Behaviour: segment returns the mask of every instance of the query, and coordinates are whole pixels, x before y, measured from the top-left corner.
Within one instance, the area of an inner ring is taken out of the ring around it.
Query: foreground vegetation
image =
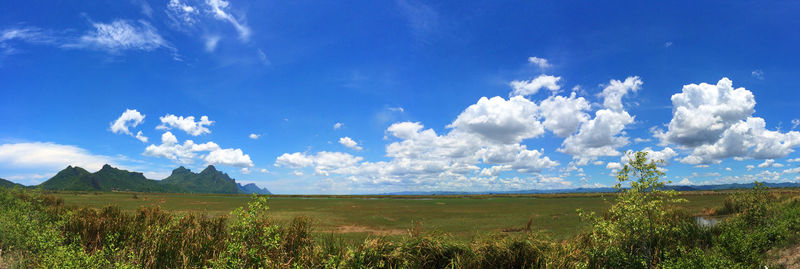
[[[728,216],[717,225],[698,225],[694,217],[680,205],[686,201],[676,191],[663,191],[663,175],[652,162],[647,162],[644,153],[637,153],[618,175],[620,192],[606,212],[580,212],[588,230],[566,240],[558,240],[524,226],[520,234],[489,234],[465,243],[441,232],[424,232],[418,228],[410,228],[409,235],[397,238],[373,237],[356,244],[347,243],[335,235],[314,236],[310,218],[299,216],[287,223],[275,221],[269,209],[267,198],[254,196],[250,202],[226,215],[211,216],[192,214],[177,214],[154,207],[141,207],[132,212],[113,206],[100,209],[65,206],[63,200],[46,194],[18,189],[0,191],[0,266],[59,268],[193,268],[202,267],[225,268],[549,268],[748,268],[773,266],[770,252],[796,243],[800,230],[800,199],[776,196],[758,184],[753,190],[730,195],[713,213]]]

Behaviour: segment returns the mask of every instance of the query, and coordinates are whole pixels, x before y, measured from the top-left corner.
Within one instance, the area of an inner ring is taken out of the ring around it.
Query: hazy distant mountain
[[[241,183],[236,183],[238,184],[238,188],[240,193],[253,194],[266,194],[264,195],[272,194],[265,188],[261,188],[254,184],[255,183],[251,183],[244,185],[239,184]]]
[[[227,194],[246,193],[271,194],[265,189],[259,188],[253,184],[241,185],[227,175],[210,165],[198,174],[181,166],[173,171],[170,176],[160,181],[148,179],[141,173],[118,169],[106,164],[98,172],[90,173],[83,168],[69,166],[38,186],[39,188],[49,190],[94,191],[127,191],[181,193],[223,193]]]
[[[182,166],[174,170],[170,176],[160,182],[165,185],[169,185],[175,187],[183,192],[196,193],[223,193],[232,194],[239,193],[239,187],[237,183],[225,173],[219,171],[212,165],[210,165],[199,173],[194,173]]]
[[[0,188],[13,188],[16,186],[23,187],[25,186],[17,183],[16,183],[0,178]]]

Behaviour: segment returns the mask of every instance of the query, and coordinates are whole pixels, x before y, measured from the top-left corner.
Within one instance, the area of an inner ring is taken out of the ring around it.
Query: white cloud
[[[333,173],[341,174],[343,173],[352,172],[352,167],[356,166],[364,158],[351,155],[346,153],[321,151],[314,155],[309,155],[305,153],[296,152],[291,154],[285,153],[276,159],[275,165],[279,167],[301,168],[313,166],[317,175],[327,176]]]
[[[705,83],[684,85],[681,93],[672,96],[673,116],[666,131],[656,130],[653,135],[661,140],[661,144],[674,144],[693,151],[679,161],[689,164],[706,164],[719,163],[722,159],[731,158],[741,160],[746,158],[759,159],[773,159],[785,157],[800,145],[800,132],[792,131],[784,133],[767,130],[764,119],[752,116],[756,102],[752,92],[744,88],[733,88],[732,81],[723,77],[715,86]]]
[[[751,72],[752,77],[757,79],[759,80],[763,80],[764,78],[764,72],[762,70],[758,70],[758,69]]]
[[[766,168],[770,167],[779,168],[784,166],[783,164],[774,162],[774,160],[772,159],[766,159],[766,160],[757,166],[760,168]]]
[[[193,140],[186,140],[183,144],[179,144],[176,136],[168,131],[162,134],[161,145],[156,145],[152,144],[146,147],[143,155],[155,157],[163,157],[182,164],[192,164],[198,159],[202,159],[207,165],[224,165],[238,167],[252,167],[253,164],[248,154],[244,154],[241,149],[223,149],[217,144],[211,141],[197,145]],[[201,154],[204,152],[209,152],[206,154]]]
[[[753,165],[746,165],[746,169],[749,171],[750,171],[756,167]]]
[[[513,90],[511,94],[513,96],[527,96],[536,94],[540,89],[545,88],[549,90],[554,93],[558,91],[561,87],[557,84],[562,77],[557,77],[543,74],[534,79],[530,80],[513,80],[510,84]]]
[[[164,40],[154,27],[145,21],[141,20],[136,23],[126,20],[117,19],[108,24],[104,23],[93,23],[94,30],[87,33],[80,37],[77,43],[64,45],[64,47],[93,48],[110,51],[126,50],[133,49],[138,50],[151,51],[162,47],[172,49],[168,42]]]
[[[672,46],[673,44],[673,42],[667,42],[663,45],[667,48],[668,48]]]
[[[0,53],[7,55],[19,53],[19,50],[13,47],[13,42],[22,42],[34,44],[53,44],[59,39],[53,34],[36,27],[24,26],[19,26],[5,29],[0,32]]]
[[[159,118],[162,124],[156,127],[156,129],[163,130],[168,130],[174,128],[180,129],[193,136],[198,136],[198,135],[211,133],[211,131],[204,126],[209,126],[215,121],[210,121],[207,116],[202,116],[198,122],[195,122],[194,116],[189,116],[184,118],[183,116],[177,116],[170,114],[164,116]]]
[[[144,121],[145,115],[141,114],[136,110],[126,109],[119,118],[110,124],[110,129],[113,133],[118,134],[127,134],[133,136],[129,129],[135,127],[140,124]]]
[[[250,28],[246,24],[241,22],[230,13],[229,8],[229,2],[222,0],[206,0],[206,3],[209,8],[209,12],[213,14],[216,19],[226,21],[230,23],[235,28],[238,33],[241,40],[246,41],[249,39],[250,33]]]
[[[248,167],[244,167],[240,169],[240,173],[245,174],[250,174],[251,172],[251,171]]]
[[[333,129],[336,130],[340,129],[343,125],[342,123],[338,122],[333,125]]]
[[[359,151],[363,149],[361,146],[359,146],[357,142],[348,137],[342,137],[339,139],[339,143],[344,146],[355,150]]]
[[[388,109],[393,112],[402,112],[400,113],[404,112],[404,108],[402,107],[389,107]]]
[[[624,81],[614,80],[610,80],[609,85],[606,86],[600,94],[603,99],[603,106],[614,111],[623,111],[622,97],[631,92],[637,92],[643,83],[638,76],[633,76],[631,77],[627,77]]]
[[[551,96],[541,102],[539,108],[544,119],[544,127],[560,137],[566,137],[578,130],[579,126],[589,120],[590,116],[586,113],[590,108],[589,102],[582,97],[576,97],[574,91],[569,97],[559,96]]]
[[[800,124],[800,119],[792,119],[791,121],[792,127],[791,129],[793,130],[797,128]]]
[[[176,23],[183,24],[189,26],[194,25],[197,20],[196,16],[199,14],[199,10],[195,7],[183,2],[179,0],[170,0],[167,6],[166,15]]]
[[[611,80],[608,86],[606,86],[600,95],[603,99],[603,104],[605,108],[595,112],[595,117],[583,123],[580,127],[578,132],[566,138],[562,143],[561,147],[558,151],[572,155],[574,159],[578,160],[578,165],[584,165],[600,156],[617,156],[621,154],[616,149],[629,143],[628,139],[623,133],[625,126],[634,122],[634,117],[630,115],[624,110],[621,99],[625,95],[631,92],[635,92],[639,90],[642,84],[641,80],[637,77],[628,77],[624,82],[616,80]]]
[[[177,137],[172,134],[172,133],[168,131],[163,134],[162,135],[162,144],[172,145],[178,143]]]
[[[113,164],[115,163],[111,157],[93,154],[82,148],[70,145],[64,145],[47,142],[31,142],[27,143],[4,144],[0,145],[0,163],[13,168],[29,168],[49,170],[55,172],[54,170],[63,168],[69,165],[81,167],[91,171],[99,170],[103,164]]]
[[[731,171],[733,170],[729,167],[726,167],[725,170],[727,171]]]
[[[767,130],[763,119],[756,117],[749,117],[744,121],[740,121],[731,126],[722,133],[720,138],[714,144],[705,144],[694,148],[691,154],[681,160],[681,162],[691,164],[703,164],[718,163],[723,159],[733,157],[743,157],[757,159],[773,159],[785,157],[792,152],[795,147],[800,146],[800,132],[794,131],[783,133]]]
[[[671,97],[673,108],[673,116],[666,132],[656,131],[655,136],[661,140],[662,144],[674,144],[687,147],[693,147],[717,142],[725,131],[741,120],[753,114],[755,103],[753,93],[743,88],[733,89],[732,81],[727,78],[722,78],[715,86],[705,83],[684,85],[681,93],[675,94]]]
[[[147,143],[148,141],[148,137],[144,136],[142,131],[138,131],[136,135],[135,134],[135,138],[139,140],[144,143]]]
[[[524,139],[536,137],[541,135],[545,132],[543,126],[539,121],[537,117],[537,105],[531,101],[521,96],[516,96],[506,100],[501,97],[495,97],[488,99],[485,97],[480,98],[477,103],[470,106],[466,109],[447,127],[456,129],[454,131],[476,134],[487,139],[502,143],[518,143]]]
[[[788,159],[787,162],[800,162],[800,158],[795,158],[793,159]]]
[[[621,169],[622,168],[622,164],[617,162],[608,162],[606,165],[606,169],[615,170]]]
[[[219,41],[220,41],[221,37],[217,35],[209,35],[204,37],[205,43],[204,41],[206,53],[207,52],[211,52],[215,51]]]
[[[542,69],[548,68],[552,65],[549,64],[547,59],[546,59],[533,56],[528,58],[528,62],[536,65]]]
[[[254,139],[253,140],[257,139],[262,135],[252,133],[248,136],[250,139]]]
[[[217,150],[221,148],[214,142],[208,142],[201,144],[196,144],[191,140],[187,140],[182,144],[178,144],[177,138],[170,132],[165,132],[162,136],[162,145],[154,145],[152,144],[146,147],[143,154],[147,156],[166,158],[183,164],[190,164],[194,162],[194,159],[198,157],[197,152]]]
[[[655,162],[663,162],[663,166],[669,165],[672,159],[678,155],[678,153],[668,146],[660,151],[654,151],[649,147],[644,148],[640,151],[647,153],[646,157],[648,162],[654,161]],[[631,150],[627,150],[625,155],[620,158],[620,162],[623,164],[629,163],[631,157],[633,157],[635,153]]]
[[[267,169],[263,168],[259,170],[261,173],[269,173],[271,172]]]
[[[208,153],[204,159],[206,164],[213,165],[225,165],[239,167],[252,167],[253,164],[248,154],[243,154],[242,149],[216,149]]]

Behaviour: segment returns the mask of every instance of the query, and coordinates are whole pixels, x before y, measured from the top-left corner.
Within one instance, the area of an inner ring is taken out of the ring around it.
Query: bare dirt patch
[[[783,268],[800,268],[800,244],[784,249],[778,252],[778,257],[776,263]]]

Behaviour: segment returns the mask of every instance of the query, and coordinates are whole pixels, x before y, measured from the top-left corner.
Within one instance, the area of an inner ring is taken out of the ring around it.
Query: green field
[[[532,217],[531,229],[558,239],[565,239],[574,235],[586,228],[577,215],[576,210],[604,211],[614,198],[614,194],[565,194],[561,195],[469,196],[447,196],[443,197],[429,196],[405,197],[379,196],[271,196],[270,201],[270,214],[280,222],[287,222],[297,216],[307,216],[312,218],[316,233],[335,233],[346,239],[359,240],[371,235],[388,236],[402,236],[415,227],[424,232],[438,230],[449,234],[460,240],[467,241],[479,235],[520,231]],[[163,194],[141,193],[112,193],[60,192],[54,194],[64,199],[67,205],[98,207],[117,205],[126,210],[133,210],[141,206],[159,206],[163,209],[180,213],[204,213],[210,215],[228,214],[234,208],[245,205],[252,197],[245,195]],[[690,202],[683,204],[690,212],[701,214],[704,209],[720,207],[728,192],[686,192],[680,196]]]

